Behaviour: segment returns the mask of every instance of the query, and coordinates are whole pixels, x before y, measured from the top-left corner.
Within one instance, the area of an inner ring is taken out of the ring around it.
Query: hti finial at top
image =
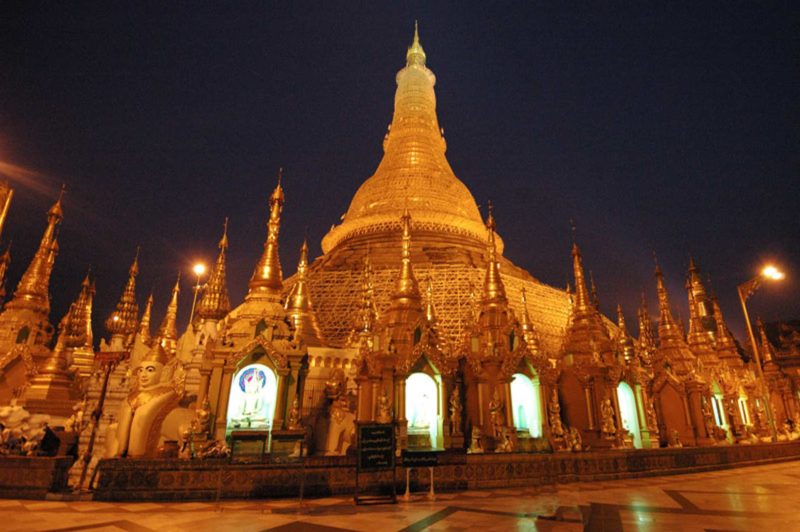
[[[416,20],[415,23],[414,35],[412,43],[407,52],[407,66],[416,65],[425,66],[426,55],[419,40],[418,24]]]

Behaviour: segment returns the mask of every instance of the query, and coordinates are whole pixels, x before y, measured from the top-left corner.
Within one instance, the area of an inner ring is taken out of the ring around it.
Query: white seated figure
[[[152,455],[156,449],[160,435],[162,422],[168,413],[177,406],[180,398],[176,383],[172,380],[175,362],[171,363],[165,351],[160,345],[156,344],[142,359],[134,370],[134,382],[131,391],[121,407],[116,436],[116,449],[110,449],[114,456],[142,457]]]

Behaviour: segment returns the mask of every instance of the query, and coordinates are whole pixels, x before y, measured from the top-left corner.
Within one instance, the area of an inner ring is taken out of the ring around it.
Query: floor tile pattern
[[[438,494],[433,502],[421,494],[396,505],[354,506],[351,498],[335,497],[307,500],[301,505],[293,500],[265,500],[225,501],[221,503],[105,503],[89,501],[59,501],[0,500],[0,528],[5,531],[41,531],[62,532],[82,530],[143,532],[158,531],[294,531],[329,532],[352,530],[375,532],[387,530],[402,531],[522,530],[605,531],[629,530],[666,531],[680,530],[695,531],[800,530],[800,493],[796,489],[800,474],[800,462],[785,463],[695,474],[601,482],[565,484],[547,488],[514,488]]]

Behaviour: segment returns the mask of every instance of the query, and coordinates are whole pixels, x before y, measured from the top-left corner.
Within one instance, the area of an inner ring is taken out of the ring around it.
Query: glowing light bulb
[[[199,277],[205,274],[206,270],[207,269],[205,264],[201,263],[196,263],[193,267],[193,271],[195,275]]]
[[[773,265],[768,265],[762,269],[761,273],[763,277],[773,280],[781,280],[785,278],[785,274],[779,270]]]

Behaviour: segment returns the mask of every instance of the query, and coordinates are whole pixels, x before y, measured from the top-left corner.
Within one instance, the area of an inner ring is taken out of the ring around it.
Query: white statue
[[[177,361],[170,361],[162,347],[156,344],[140,361],[134,372],[135,380],[133,388],[126,401],[123,402],[119,418],[116,437],[116,449],[111,450],[115,456],[141,457],[151,455],[156,449],[163,419],[169,412],[177,406],[180,396],[172,377]]]

